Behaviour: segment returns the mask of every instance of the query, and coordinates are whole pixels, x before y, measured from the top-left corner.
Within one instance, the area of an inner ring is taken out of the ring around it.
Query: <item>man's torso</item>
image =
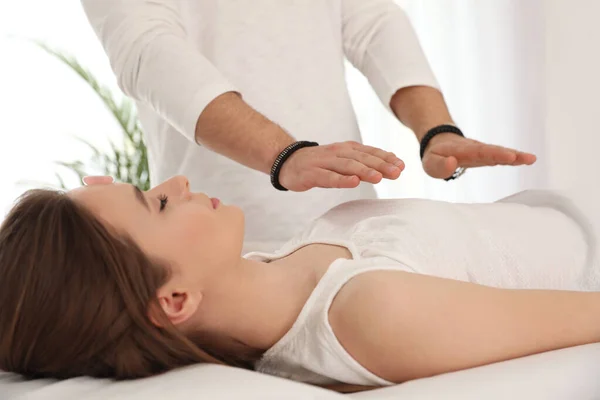
[[[275,122],[299,140],[312,140],[324,144],[349,140],[361,140],[355,116],[346,86],[342,37],[340,0],[279,1],[275,0],[235,1],[212,1],[181,2],[182,19],[190,41],[218,70],[240,90],[246,102]],[[246,217],[246,238],[248,242],[283,242],[312,220],[339,203],[360,198],[375,198],[373,186],[364,185],[352,190],[315,189],[304,193],[279,192],[271,187],[268,176],[249,169],[189,141],[148,108],[138,104],[141,119],[146,133],[153,185],[177,174],[184,174],[189,178],[192,190],[205,192],[225,202],[243,207]]]

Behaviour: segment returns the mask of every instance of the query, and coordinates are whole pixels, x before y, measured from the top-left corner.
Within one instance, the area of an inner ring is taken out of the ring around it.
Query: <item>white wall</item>
[[[597,20],[600,15],[600,0],[545,0],[546,29],[546,122],[548,169],[549,182],[551,186],[578,192],[588,205],[600,215],[600,134],[600,25]]]
[[[484,142],[531,152],[539,156],[535,166],[479,168],[473,168],[457,181],[450,183],[424,177],[424,197],[463,202],[493,201],[525,189],[546,186],[546,173],[544,147],[544,36],[545,22],[543,0],[405,0],[404,2],[449,105],[452,116],[468,137]]]
[[[39,185],[25,183],[30,181],[52,184],[58,183],[53,173],[60,170],[53,161],[89,160],[90,152],[76,140],[75,136],[83,138],[105,149],[109,138],[118,138],[119,128],[101,102],[86,84],[68,68],[25,40],[27,38],[42,40],[48,44],[66,51],[77,57],[84,66],[92,71],[102,83],[116,89],[116,83],[107,59],[84,14],[79,0],[1,0],[0,5],[0,221],[18,195],[25,190]],[[63,171],[68,184],[76,187],[79,183],[74,176]]]
[[[455,198],[461,200],[460,196],[473,200],[492,200],[515,190],[544,187],[562,189],[574,192],[600,217],[600,27],[597,21],[600,14],[600,0],[406,0],[423,45],[438,76],[455,118],[468,135],[480,140],[532,152],[540,156],[534,167],[480,169],[471,171],[455,187],[460,189]],[[439,188],[438,193],[448,194],[449,188]],[[439,181],[428,185],[442,185]]]

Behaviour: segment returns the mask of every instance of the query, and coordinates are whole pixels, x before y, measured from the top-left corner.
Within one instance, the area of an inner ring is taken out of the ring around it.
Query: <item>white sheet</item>
[[[431,399],[468,400],[594,400],[600,399],[600,344],[592,344],[554,351],[467,370],[409,382],[388,388],[378,389],[373,391],[353,394],[348,397],[358,400],[427,400]]]
[[[23,382],[12,374],[0,373],[0,400],[88,399],[149,400],[183,397],[193,399],[229,400],[246,399],[302,399],[331,400],[347,398],[367,400],[390,400],[469,399],[503,400],[507,399],[548,400],[585,400],[600,399],[600,343],[555,351],[467,370],[409,382],[392,387],[348,395],[342,395],[322,389],[249,371],[214,365],[201,365],[190,367],[152,378],[128,382],[114,382],[86,378],[74,379],[60,382],[44,381]]]

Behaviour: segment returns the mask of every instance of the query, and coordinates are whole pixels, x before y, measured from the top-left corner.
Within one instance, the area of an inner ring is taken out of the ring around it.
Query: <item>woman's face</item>
[[[94,177],[87,181],[89,185],[71,191],[69,195],[76,201],[81,203],[103,221],[119,232],[127,233],[147,255],[168,263],[172,270],[172,280],[190,285],[202,285],[225,268],[236,266],[239,262],[243,245],[244,227],[244,216],[239,208],[222,204],[203,194],[190,192],[188,181],[185,177],[177,176],[144,193],[130,184],[111,183],[112,179]]]

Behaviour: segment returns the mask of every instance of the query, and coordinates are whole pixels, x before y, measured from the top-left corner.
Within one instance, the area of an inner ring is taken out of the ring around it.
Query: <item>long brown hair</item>
[[[190,364],[205,362],[222,363],[249,368],[261,353],[249,351],[231,355],[219,348],[202,348],[196,339],[188,339],[168,322],[156,299],[156,292],[169,278],[169,267],[163,263],[151,259],[128,237],[113,231],[63,192],[38,189],[24,194],[9,213],[0,228],[0,369],[21,374],[30,378],[48,377],[65,378],[80,376],[107,377],[121,379],[145,377]],[[147,315],[151,309],[163,328],[156,327]]]

